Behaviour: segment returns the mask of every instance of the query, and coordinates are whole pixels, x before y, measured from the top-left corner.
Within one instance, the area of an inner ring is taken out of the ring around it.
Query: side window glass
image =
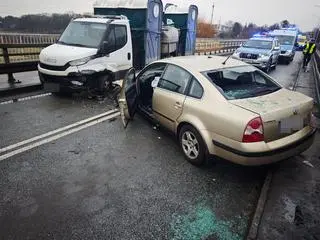
[[[127,30],[126,26],[122,25],[115,25],[115,28],[116,50],[123,48],[126,45],[127,41]]]
[[[139,83],[143,84],[147,83],[149,83],[151,84],[154,79],[161,76],[165,69],[166,65],[165,63],[156,63],[149,66],[148,67],[148,68],[144,70],[143,71],[139,76]]]
[[[188,72],[184,70],[179,67],[173,65],[169,65],[166,70],[163,76],[160,80],[158,86],[158,87],[175,92],[179,93],[184,94],[190,80],[191,76]]]
[[[256,71],[254,72],[255,82],[259,84],[266,85],[267,83],[265,77],[260,74],[260,73]]]
[[[131,71],[128,75],[126,79],[126,81],[125,90],[126,90],[130,89],[134,84],[135,86],[136,80],[135,75],[135,71]]]
[[[110,28],[108,34],[106,38],[106,40],[108,43],[108,52],[110,53],[116,50],[115,32],[115,30],[114,25],[110,25]]]
[[[200,99],[201,97],[202,99],[203,93],[203,89],[200,83],[193,77],[192,79],[192,83],[191,83],[188,95],[189,96]]]

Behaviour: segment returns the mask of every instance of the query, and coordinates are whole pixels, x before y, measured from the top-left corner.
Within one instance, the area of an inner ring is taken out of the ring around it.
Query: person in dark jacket
[[[310,61],[312,56],[316,50],[316,46],[315,41],[316,40],[312,39],[305,45],[303,52],[304,56],[303,63],[303,69],[306,69],[307,66]]]

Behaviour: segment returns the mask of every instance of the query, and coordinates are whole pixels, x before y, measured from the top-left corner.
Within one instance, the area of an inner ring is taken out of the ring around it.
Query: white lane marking
[[[81,130],[105,121],[116,117],[120,115],[120,114],[121,113],[117,112],[115,113],[95,120],[75,128],[69,130],[58,134],[39,141],[28,145],[19,149],[17,149],[6,154],[0,156],[0,161],[2,161],[8,158],[18,154],[32,149],[42,145],[58,139],[71,134],[77,132]]]
[[[60,132],[65,131],[67,130],[78,126],[89,122],[97,119],[114,113],[119,111],[118,109],[114,109],[107,112],[88,118],[74,123],[69,125],[46,133],[20,142],[0,149],[0,153],[6,152],[13,149],[17,148],[24,145],[38,140]]]
[[[0,102],[0,105],[4,105],[13,103],[18,102],[26,101],[28,100],[35,99],[43,97],[50,96],[53,94],[51,93],[45,93],[47,94],[42,94],[31,96],[15,99],[2,102]]]

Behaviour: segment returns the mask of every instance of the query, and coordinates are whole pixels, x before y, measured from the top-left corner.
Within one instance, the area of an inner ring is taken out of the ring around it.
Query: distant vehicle
[[[270,72],[272,68],[276,68],[278,63],[278,59],[280,54],[280,47],[278,39],[273,37],[269,37],[265,35],[256,35],[250,39],[239,48],[235,51],[232,57],[253,65],[263,70],[268,73]]]
[[[257,68],[238,60],[230,59],[227,62],[225,57],[213,56],[187,56],[163,59],[152,63],[145,67],[137,76],[133,68],[128,72],[124,80],[119,100],[121,118],[125,128],[138,109],[145,116],[173,132],[179,140],[180,146],[186,159],[193,164],[198,165],[203,163],[208,155],[215,155],[242,165],[262,165],[282,160],[298,154],[309,148],[314,141],[315,129],[309,125],[313,106],[313,99],[300,93],[291,91],[281,87],[275,80]]]
[[[297,45],[297,50],[302,51],[304,48],[307,42],[307,36],[303,35],[298,35],[297,43],[298,47]]]
[[[271,34],[269,35],[277,37],[280,43],[280,47],[281,51],[279,58],[279,60],[281,60],[288,64],[293,61],[296,51],[296,47],[298,46],[297,41],[298,34],[298,30],[294,28],[285,28],[281,29],[275,30],[269,33]]]
[[[167,14],[163,12],[162,0],[131,1],[131,5],[121,0],[110,1],[105,7],[105,1],[101,1],[101,5],[95,5],[94,10],[95,15],[91,17],[72,20],[56,43],[42,50],[40,54],[40,61],[38,67],[40,79],[46,89],[59,93],[83,90],[95,91],[104,89],[107,84],[113,81],[121,80],[130,68],[142,69],[146,64],[167,56],[186,55],[194,54],[196,41],[195,29],[197,24],[198,10],[197,6],[191,5],[187,12]]]

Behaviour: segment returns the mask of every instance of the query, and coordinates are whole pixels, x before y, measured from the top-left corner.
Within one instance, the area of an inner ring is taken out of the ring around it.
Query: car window
[[[162,77],[159,82],[158,87],[175,92],[183,94],[185,93],[187,87],[190,80],[191,76],[188,72],[177,66],[172,65],[168,65]]]
[[[160,77],[163,73],[165,69],[166,65],[165,63],[156,63],[150,65],[141,72],[138,77],[139,79],[139,83],[142,84],[146,83],[147,82],[151,83],[155,78],[156,77]]]
[[[208,71],[203,73],[217,88],[228,100],[255,97],[268,94],[276,91],[282,88],[269,77],[261,71],[251,66],[242,66],[240,67],[227,68],[217,71]]]
[[[129,73],[126,79],[125,91],[126,90],[127,90],[131,88],[132,86],[136,84],[135,71],[133,71]]]
[[[188,93],[188,97],[189,96],[200,99],[201,97],[202,99],[203,93],[203,89],[200,83],[193,77],[192,80]]]
[[[127,41],[127,30],[126,26],[122,25],[115,25],[115,32],[116,46],[116,50],[120,49],[126,45]]]

